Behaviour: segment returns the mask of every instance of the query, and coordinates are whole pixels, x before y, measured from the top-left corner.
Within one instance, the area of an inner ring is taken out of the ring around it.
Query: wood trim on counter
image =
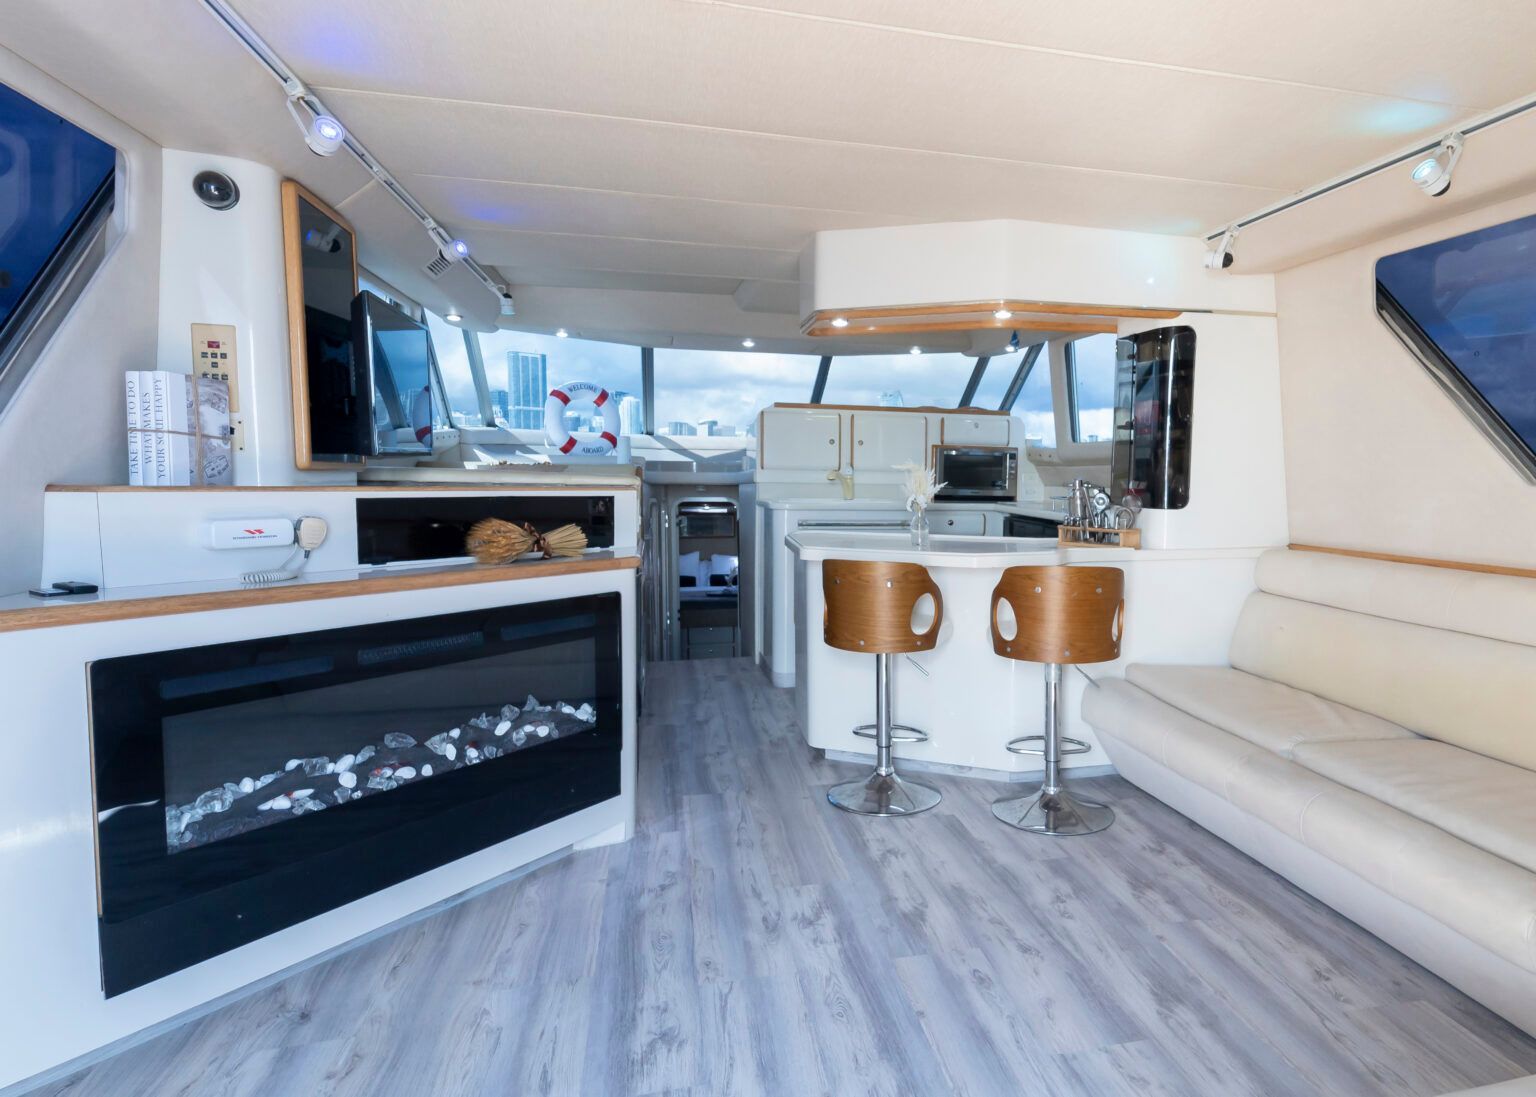
[[[358,493],[385,492],[418,493],[441,492],[472,492],[482,494],[504,491],[548,492],[573,491],[601,494],[616,491],[638,491],[639,483],[610,483],[528,484],[509,482],[489,482],[483,485],[424,482],[419,484],[295,485],[248,486],[190,486],[182,485],[150,486],[124,485],[47,485],[45,492],[108,493],[144,492],[149,493],[174,492],[342,492]]]
[[[456,565],[440,569],[420,569],[329,581],[258,587],[244,587],[200,593],[151,595],[66,603],[45,603],[0,611],[0,633],[228,609],[287,604],[335,598],[450,587],[608,571],[633,570],[640,566],[639,555],[613,558],[536,560],[500,566]]]
[[[1511,566],[1448,560],[1298,543],[1291,543],[1287,547],[1292,550],[1312,552],[1366,559],[1488,574],[1493,574],[1536,579],[1536,568],[1524,568]]]

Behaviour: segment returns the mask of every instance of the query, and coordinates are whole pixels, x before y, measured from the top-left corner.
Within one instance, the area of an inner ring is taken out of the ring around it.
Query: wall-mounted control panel
[[[193,323],[191,327],[193,369],[197,377],[225,381],[228,385],[230,401],[230,421],[233,434],[233,445],[236,452],[244,450],[244,435],[239,388],[238,357],[236,351],[236,328],[232,325]]]

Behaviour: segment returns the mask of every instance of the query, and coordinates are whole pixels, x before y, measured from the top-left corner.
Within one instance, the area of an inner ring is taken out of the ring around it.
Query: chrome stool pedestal
[[[1061,735],[1060,697],[1063,665],[1112,661],[1120,656],[1124,607],[1124,575],[1118,568],[1055,565],[1006,568],[992,594],[991,628],[994,653],[1007,659],[1044,665],[1044,734],[1011,739],[1005,746],[1012,753],[1039,755],[1045,760],[1042,784],[1033,795],[1000,799],[991,806],[995,817],[1010,826],[1034,833],[1064,837],[1102,832],[1114,823],[1114,812],[1108,806],[1073,794],[1064,787],[1061,766],[1062,757],[1089,751],[1089,744]]]
[[[891,722],[890,653],[876,654],[876,724],[855,727],[854,734],[875,739],[876,761],[874,770],[866,779],[836,785],[827,792],[829,802],[840,809],[857,814],[880,816],[908,815],[928,810],[940,802],[941,794],[933,788],[903,779],[894,770],[891,745],[896,742],[922,742],[928,739],[926,732]]]
[[[1114,821],[1114,812],[1108,806],[1071,794],[1061,784],[1060,761],[1063,756],[1087,752],[1090,748],[1085,742],[1060,736],[1058,707],[1061,678],[1061,664],[1047,663],[1045,667],[1045,735],[1016,738],[1006,745],[1010,753],[1043,755],[1045,767],[1042,785],[1033,795],[998,800],[992,806],[992,812],[999,820],[1018,829],[1044,834],[1067,836],[1090,834],[1107,829]],[[1023,746],[1032,742],[1042,743],[1039,749]]]
[[[902,779],[895,771],[892,747],[896,742],[924,742],[927,733],[892,721],[892,655],[933,650],[943,621],[943,595],[927,569],[913,563],[837,560],[823,562],[822,583],[826,609],[822,635],[827,646],[875,658],[875,723],[853,728],[854,734],[875,740],[875,768],[865,779],[837,784],[827,792],[828,801],[837,808],[855,814],[882,817],[916,814],[939,804],[942,794],[928,786]],[[915,622],[925,604],[931,607],[931,620],[922,632]]]

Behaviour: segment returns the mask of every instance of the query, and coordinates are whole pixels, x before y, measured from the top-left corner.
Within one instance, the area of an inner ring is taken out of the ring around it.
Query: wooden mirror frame
[[[315,461],[312,447],[307,336],[305,313],[303,251],[300,210],[301,199],[332,220],[351,236],[352,288],[354,298],[358,291],[357,235],[350,223],[336,211],[307,188],[293,180],[284,180],[281,185],[281,204],[286,294],[290,343],[290,367],[295,466],[301,470],[347,469],[356,470],[365,462],[361,454],[355,462]]]

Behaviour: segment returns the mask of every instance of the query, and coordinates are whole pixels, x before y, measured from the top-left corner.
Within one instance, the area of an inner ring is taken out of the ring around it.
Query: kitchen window
[[[1069,410],[1068,418],[1073,442],[1090,444],[1111,442],[1115,391],[1117,337],[1113,334],[1104,333],[1066,343],[1066,369]]]

